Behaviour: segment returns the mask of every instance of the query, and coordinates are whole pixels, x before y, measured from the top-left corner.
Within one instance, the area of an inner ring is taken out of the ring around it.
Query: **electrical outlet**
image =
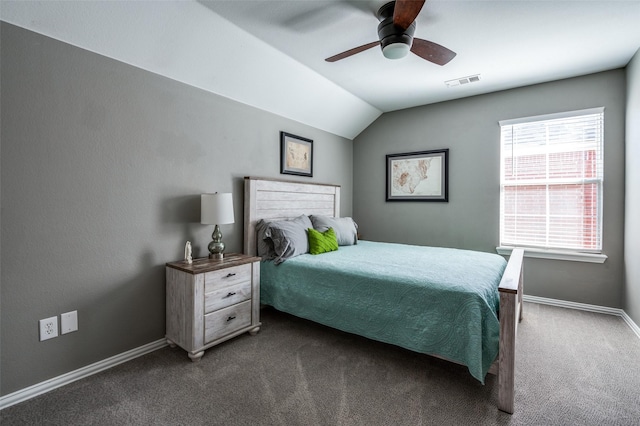
[[[57,316],[56,316],[45,319],[39,320],[40,337],[40,341],[47,340],[58,336],[58,320]]]
[[[76,331],[78,330],[78,322],[77,311],[70,312],[61,314],[61,334],[64,334]]]

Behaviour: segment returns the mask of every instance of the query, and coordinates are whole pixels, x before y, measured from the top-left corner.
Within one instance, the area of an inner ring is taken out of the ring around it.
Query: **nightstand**
[[[204,355],[204,350],[246,332],[254,335],[259,331],[261,324],[259,318],[260,296],[260,257],[254,257],[242,254],[225,254],[224,260],[218,260],[205,258],[193,260],[192,265],[184,261],[166,263],[166,340],[173,347],[177,345],[186,350],[193,361],[197,361]]]

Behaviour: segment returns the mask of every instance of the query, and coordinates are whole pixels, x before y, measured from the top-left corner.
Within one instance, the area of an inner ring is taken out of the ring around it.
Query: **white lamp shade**
[[[211,194],[201,194],[201,224],[227,224],[234,223],[234,216],[232,194],[230,193],[215,193]]]

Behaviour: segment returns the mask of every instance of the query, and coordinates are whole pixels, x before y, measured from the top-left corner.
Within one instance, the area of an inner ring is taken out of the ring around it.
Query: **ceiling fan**
[[[378,10],[377,15],[380,22],[378,26],[379,41],[372,42],[343,52],[325,59],[328,62],[334,62],[351,56],[376,46],[380,45],[384,56],[389,59],[398,59],[406,56],[410,51],[423,59],[442,66],[446,64],[455,57],[456,53],[436,43],[422,39],[413,37],[416,27],[415,21],[426,0],[396,0],[385,4]]]

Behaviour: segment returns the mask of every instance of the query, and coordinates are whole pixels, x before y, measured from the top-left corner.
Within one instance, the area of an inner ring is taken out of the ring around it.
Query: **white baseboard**
[[[7,395],[0,398],[0,410],[27,400],[73,382],[87,377],[136,358],[159,349],[167,345],[166,339],[161,339],[150,343],[84,367],[34,385]]]
[[[4,396],[0,398],[0,410],[32,398],[73,382],[87,377],[159,349],[167,345],[165,338],[156,341],[76,370]],[[629,326],[640,339],[640,327],[621,309],[579,303],[527,295],[523,295],[523,301],[567,308],[620,316]]]
[[[523,295],[523,301],[528,302],[550,305],[567,308],[587,311],[612,315],[619,316],[623,319],[636,335],[640,339],[640,329],[624,310],[617,308],[613,308],[567,301],[560,300],[527,295]]]
[[[622,316],[623,319],[635,333],[640,339],[640,327],[631,319],[627,313],[623,311]]]

